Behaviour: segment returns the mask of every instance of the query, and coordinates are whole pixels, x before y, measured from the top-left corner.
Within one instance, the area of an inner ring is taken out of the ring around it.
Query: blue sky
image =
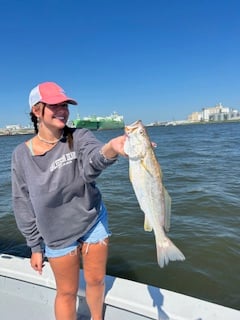
[[[29,123],[28,95],[32,87],[43,81],[54,81],[61,85],[69,95],[79,101],[79,106],[71,109],[71,120],[79,113],[81,117],[95,114],[101,116],[108,115],[114,111],[123,115],[126,123],[140,119],[146,124],[154,121],[183,120],[194,111],[199,111],[204,107],[214,106],[220,102],[225,106],[240,109],[240,1],[234,0],[97,0],[0,0],[0,35],[1,43],[0,66],[0,104],[1,110],[0,127],[10,124],[18,124],[25,125]]]

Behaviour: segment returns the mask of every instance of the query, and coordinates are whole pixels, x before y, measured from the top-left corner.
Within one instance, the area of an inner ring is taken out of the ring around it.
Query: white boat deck
[[[123,279],[107,276],[106,279],[106,294],[105,301],[104,320],[145,320],[149,319],[164,320],[240,320],[240,311],[225,307],[173,292],[155,287]],[[55,284],[51,269],[48,263],[45,264],[43,275],[36,273],[30,266],[29,259],[10,256],[8,255],[0,255],[0,320],[54,320],[53,308],[55,293]],[[85,298],[85,282],[80,271],[81,278],[79,284],[78,303],[77,307],[78,313],[78,320],[91,320]]]

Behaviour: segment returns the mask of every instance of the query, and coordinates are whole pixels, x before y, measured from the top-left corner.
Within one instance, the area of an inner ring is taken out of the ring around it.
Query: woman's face
[[[69,112],[68,105],[67,103],[59,103],[61,104],[49,105],[45,105],[44,116],[44,117],[48,117],[49,119],[53,121],[53,123],[59,124],[63,123],[65,125],[67,121],[69,116]]]
[[[68,104],[66,103],[55,104],[53,105],[40,103],[35,107],[33,109],[34,113],[39,119],[40,123],[44,124],[48,126],[53,126],[57,128],[61,129],[64,127],[68,120],[69,114]]]

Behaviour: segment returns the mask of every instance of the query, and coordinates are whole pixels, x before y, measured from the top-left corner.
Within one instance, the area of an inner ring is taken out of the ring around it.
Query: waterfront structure
[[[19,124],[13,124],[11,125],[6,125],[6,129],[12,131],[13,130],[17,130],[21,129],[21,125]]]
[[[11,135],[15,135],[22,134],[22,135],[27,134],[32,134],[34,133],[34,129],[33,126],[24,126],[24,127],[19,124],[8,124],[10,125],[6,125],[4,128],[0,128],[0,136],[4,136],[7,135],[7,136]]]
[[[208,107],[202,108],[202,112],[194,112],[188,116],[188,121],[191,122],[211,122],[232,121],[239,121],[240,119],[240,112],[239,110],[223,106],[222,103],[220,103],[213,107]]]

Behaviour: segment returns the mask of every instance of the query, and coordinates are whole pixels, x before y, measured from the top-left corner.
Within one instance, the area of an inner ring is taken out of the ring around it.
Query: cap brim
[[[77,105],[78,104],[75,100],[71,99],[70,99],[66,101],[68,104]]]
[[[75,100],[66,96],[65,97],[61,95],[53,97],[49,97],[48,99],[43,99],[39,102],[41,102],[45,103],[50,104],[52,105],[61,103],[66,102],[69,104],[75,105],[79,104]]]

